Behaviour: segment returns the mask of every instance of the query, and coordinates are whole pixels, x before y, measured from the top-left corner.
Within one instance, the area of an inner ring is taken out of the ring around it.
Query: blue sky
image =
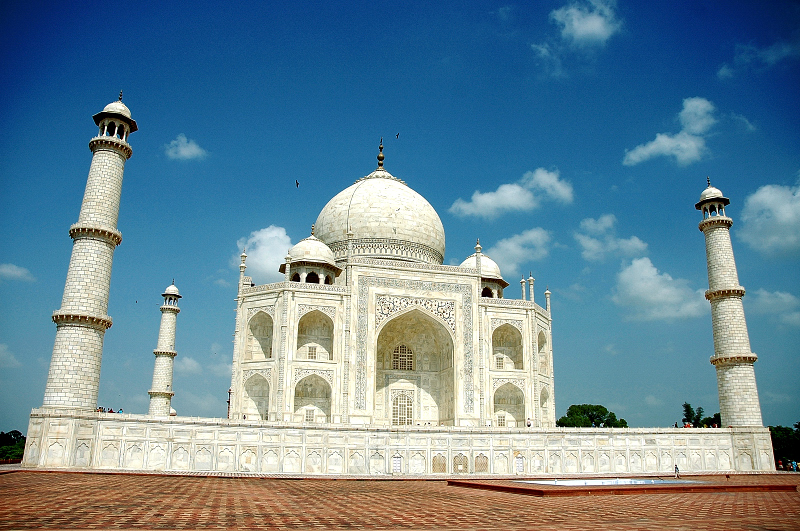
[[[603,403],[634,426],[668,426],[679,420],[684,400],[713,414],[718,408],[709,305],[701,296],[707,285],[704,243],[695,206],[707,177],[731,199],[732,237],[744,298],[765,425],[800,421],[800,71],[800,5],[795,2],[629,2],[557,0],[526,3],[458,2],[241,3],[201,6],[185,2],[83,3],[7,2],[0,4],[0,323],[0,430],[26,429],[29,410],[41,404],[55,332],[50,315],[60,304],[72,244],[67,231],[77,218],[91,158],[87,143],[96,132],[91,116],[117,97],[120,88],[140,128],[130,139],[134,154],[126,166],[119,225],[124,240],[115,255],[109,311],[115,323],[106,335],[99,405],[146,413],[163,290],[174,279],[183,297],[178,324],[174,406],[181,415],[224,416],[230,379],[238,255],[247,244],[250,272],[259,283],[277,278],[277,264],[290,245],[307,236],[320,210],[335,194],[375,168],[378,140],[384,136],[386,168],[425,197],[437,209],[447,233],[446,263],[457,264],[471,254],[477,237],[511,284],[505,296],[519,298],[519,277],[533,273],[539,303],[547,286],[552,292],[555,399],[558,416],[572,403]]]

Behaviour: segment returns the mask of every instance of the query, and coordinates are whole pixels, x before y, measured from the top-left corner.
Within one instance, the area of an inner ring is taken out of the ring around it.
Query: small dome
[[[481,254],[481,275],[483,278],[503,280],[500,269],[496,262],[495,262],[485,254]],[[476,254],[472,254],[459,265],[462,267],[473,268],[473,269],[477,267],[476,258]]]
[[[719,198],[723,198],[723,195],[721,191],[715,187],[709,186],[701,193],[700,200],[701,202],[706,200]]]
[[[170,408],[170,412],[169,415],[172,416],[177,416],[177,413],[175,409],[174,408]]]
[[[167,295],[173,296],[177,298],[181,298],[181,296],[177,287],[176,287],[174,283],[167,287],[162,295],[163,296],[169,296]]]
[[[302,240],[289,250],[289,256],[293,262],[302,261],[309,262],[324,263],[333,267],[336,267],[334,254],[328,246],[313,235]]]
[[[102,112],[112,114],[120,114],[124,116],[129,119],[132,119],[131,113],[127,106],[121,101],[115,101],[105,106]]]

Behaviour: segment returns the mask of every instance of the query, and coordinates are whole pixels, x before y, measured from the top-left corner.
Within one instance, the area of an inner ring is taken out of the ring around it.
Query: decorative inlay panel
[[[501,319],[497,319],[493,318],[491,321],[491,331],[493,332],[499,327],[505,324],[508,324],[518,329],[521,334],[523,333],[523,320]]]
[[[410,307],[416,307],[421,308],[438,317],[443,320],[455,334],[455,302],[440,300],[382,295],[377,297],[376,306],[375,324],[376,328],[385,320],[396,313]]]
[[[271,306],[267,306],[253,307],[248,309],[247,314],[247,322],[249,322],[255,314],[261,311],[268,314],[274,319],[275,309],[275,305]]]
[[[317,375],[321,377],[328,382],[331,387],[333,387],[333,370],[304,369],[297,369],[294,374],[293,385],[296,385],[299,381],[308,376],[313,375]]]
[[[298,311],[297,315],[298,319],[307,313],[314,311],[319,311],[329,316],[333,320],[335,320],[336,311],[335,307],[328,306],[308,305],[302,304],[298,304]]]
[[[519,388],[524,394],[525,390],[525,379],[497,378],[499,379],[493,379],[492,384],[493,388],[493,392],[497,390],[501,386],[507,383],[509,383]]]
[[[462,341],[464,352],[464,371],[462,381],[464,388],[463,405],[465,413],[472,413],[474,408],[473,399],[473,372],[474,368],[473,349],[473,325],[472,302],[473,298],[472,287],[467,284],[461,284],[361,276],[358,283],[357,318],[356,380],[354,401],[356,409],[366,410],[367,374],[367,348],[368,318],[368,295],[370,287],[379,287],[399,289],[409,292],[435,292],[461,295],[460,309],[463,320],[463,336]]]
[[[270,385],[272,384],[272,367],[264,369],[250,369],[243,371],[242,382],[246,382],[249,378],[256,374],[258,374],[265,378]]]
[[[404,395],[413,400],[414,398],[414,390],[396,389],[392,389],[390,392],[390,397],[389,404],[393,403],[394,399],[399,395]]]

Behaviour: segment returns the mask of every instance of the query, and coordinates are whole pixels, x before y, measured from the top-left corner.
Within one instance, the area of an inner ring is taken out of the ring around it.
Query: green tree
[[[683,414],[682,423],[689,423],[694,427],[710,427],[714,425],[721,426],[720,413],[718,412],[709,417],[704,417],[704,409],[701,407],[693,408],[689,402],[683,402]]]
[[[556,425],[560,427],[628,427],[627,423],[625,419],[617,419],[615,413],[608,411],[608,409],[601,405],[583,404],[579,405],[572,405],[568,408],[566,416],[563,416],[557,420]]]
[[[773,450],[776,461],[781,459],[785,464],[787,461],[800,461],[800,422],[794,423],[794,429],[782,426],[769,426],[773,446]]]
[[[23,456],[26,438],[18,430],[13,430],[7,433],[5,432],[0,432],[0,459],[21,459]]]

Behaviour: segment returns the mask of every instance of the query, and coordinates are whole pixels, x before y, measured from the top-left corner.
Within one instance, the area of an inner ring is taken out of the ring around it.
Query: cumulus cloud
[[[174,366],[176,371],[180,373],[191,374],[201,374],[203,371],[200,363],[194,359],[190,357],[186,356],[179,356],[175,358]]]
[[[549,252],[548,245],[551,239],[550,233],[543,228],[533,228],[516,235],[500,240],[493,246],[486,250],[486,254],[497,263],[503,275],[507,277],[519,275],[519,266],[526,262],[541,260],[547,256]]]
[[[182,132],[172,141],[164,146],[165,152],[168,158],[175,160],[183,160],[202,159],[207,156],[207,151],[202,148],[193,140],[187,138]]]
[[[612,214],[606,214],[597,219],[587,218],[581,221],[580,226],[581,232],[577,232],[573,235],[582,248],[582,257],[589,261],[601,261],[609,254],[613,254],[628,257],[637,256],[647,251],[647,244],[635,236],[625,239],[617,237],[615,233],[616,217]]]
[[[635,259],[618,273],[615,293],[611,299],[618,305],[629,309],[627,319],[639,321],[670,320],[698,317],[708,312],[708,306],[704,298],[704,290],[692,290],[686,279],[673,279],[669,274],[660,272],[647,257]]]
[[[550,19],[561,27],[561,38],[574,46],[589,46],[604,45],[609,38],[621,29],[622,22],[616,18],[615,7],[615,1],[589,0],[589,2],[575,2],[550,12]]]
[[[800,251],[800,181],[795,186],[769,185],[762,186],[754,193],[746,198],[742,215],[742,226],[737,232],[738,236],[752,248],[766,255],[781,254],[793,254]]]
[[[7,263],[0,264],[0,281],[6,280],[11,281],[15,281],[32,282],[36,280],[30,272],[26,268]]]
[[[475,190],[469,202],[459,198],[450,207],[449,212],[461,217],[473,216],[488,219],[493,219],[506,212],[521,211],[531,211],[538,207],[542,199],[549,199],[567,204],[573,202],[573,189],[570,183],[560,179],[559,170],[549,171],[543,168],[539,168],[534,171],[527,171],[518,182],[500,185],[496,191],[483,193]]]
[[[4,344],[0,344],[0,368],[8,369],[20,367],[21,363],[17,360],[13,353],[9,350],[8,345]]]
[[[655,139],[645,144],[640,145],[625,153],[623,164],[627,166],[632,166],[659,156],[674,156],[679,165],[687,165],[700,160],[707,151],[704,136],[717,121],[714,115],[716,109],[710,101],[699,97],[683,99],[683,108],[678,117],[683,129],[676,134],[664,133],[658,133]]]
[[[239,239],[237,243],[238,249],[245,249],[247,254],[247,274],[258,283],[274,282],[283,280],[283,276],[278,270],[288,251],[293,245],[290,238],[287,234],[285,228],[273,225],[269,227],[252,232],[249,237]],[[234,255],[230,261],[237,267],[240,263],[240,255]]]
[[[737,45],[736,52],[732,65],[727,63],[723,64],[716,72],[719,79],[728,79],[733,77],[738,73],[753,69],[766,69],[774,66],[781,62],[800,59],[800,38],[792,41],[779,41],[765,47],[759,47],[752,45]]]
[[[763,289],[759,289],[754,292],[748,292],[748,296],[744,299],[747,305],[748,311],[758,314],[769,315],[776,315],[781,323],[795,327],[800,327],[800,298],[790,293],[778,291],[772,292]]]

